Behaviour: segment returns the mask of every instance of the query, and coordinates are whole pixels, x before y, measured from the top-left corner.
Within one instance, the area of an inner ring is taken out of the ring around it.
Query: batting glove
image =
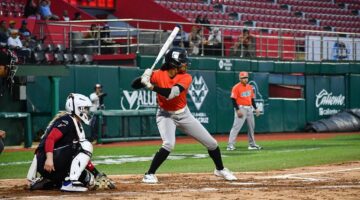
[[[146,69],[142,76],[141,77],[141,81],[144,85],[146,82],[150,82],[150,79],[152,74],[152,70],[150,69]]]
[[[141,78],[141,82],[144,86],[145,84],[145,87],[149,88],[148,89],[152,87],[153,86],[150,82],[150,77],[145,76]]]
[[[151,77],[153,71],[152,70],[152,69],[147,68],[144,72],[142,76],[146,76]]]

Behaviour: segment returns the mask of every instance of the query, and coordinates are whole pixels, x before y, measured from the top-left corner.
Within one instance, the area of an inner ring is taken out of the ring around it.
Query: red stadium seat
[[[47,63],[50,64],[54,63],[55,59],[54,54],[52,53],[45,53],[45,58]]]

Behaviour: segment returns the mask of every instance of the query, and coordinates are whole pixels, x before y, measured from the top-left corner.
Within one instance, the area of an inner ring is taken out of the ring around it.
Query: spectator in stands
[[[229,14],[229,20],[238,20],[239,18],[239,14],[236,12],[232,12],[230,13]]]
[[[81,20],[82,18],[82,17],[80,12],[76,12],[74,15],[74,20]]]
[[[214,11],[217,12],[223,12],[223,5],[221,3],[217,3],[213,5]]]
[[[10,36],[12,31],[15,30],[19,30],[15,28],[16,22],[13,20],[12,19],[9,23],[9,26],[7,32],[8,30],[8,35]]]
[[[200,24],[202,24],[202,15],[200,14],[198,15],[197,16],[195,20],[195,23]]]
[[[179,31],[176,36],[174,40],[173,41],[173,47],[180,47],[182,48],[189,47],[188,33],[187,35],[187,33],[183,31],[183,29],[182,25],[178,24],[176,25],[179,29]]]
[[[9,34],[7,30],[6,21],[2,20],[0,23],[0,45],[6,45],[7,43],[8,37],[9,39]]]
[[[241,56],[241,37],[238,37],[238,39],[234,44],[234,45],[230,47],[230,56],[239,57]]]
[[[0,130],[0,154],[1,154],[4,148],[4,144],[3,140],[6,136],[6,132],[2,130]]]
[[[100,35],[101,39],[101,45],[105,47],[101,49],[101,53],[104,54],[112,54],[116,52],[117,50],[117,48],[111,47],[107,47],[116,43],[114,40],[112,40],[110,32],[110,28],[109,24],[105,23],[103,27]]]
[[[91,24],[90,28],[86,35],[85,34],[84,38],[89,38],[98,39],[99,37],[99,31],[97,29],[97,25],[95,24]]]
[[[92,103],[92,107],[90,107],[90,111],[93,112],[100,110],[104,110],[105,108],[104,101],[104,97],[107,96],[107,93],[104,93],[102,89],[102,85],[100,84],[96,84],[94,88],[94,92],[90,94],[90,99]],[[98,126],[99,120],[97,115],[93,115],[93,116],[90,123],[91,127],[91,138],[88,140],[91,142],[95,141],[97,139],[98,133]],[[101,125],[104,126],[104,124]]]
[[[25,6],[24,11],[24,15],[25,17],[36,16],[36,15],[38,12],[38,7],[37,3],[33,0],[28,0]]]
[[[199,32],[199,27],[195,26],[193,26],[189,35],[189,49],[190,55],[199,55],[200,51],[200,46],[202,42],[202,37]]]
[[[111,39],[110,27],[109,24],[105,23],[102,29],[101,36],[101,38],[106,39]]]
[[[222,36],[221,32],[218,27],[214,27],[216,28],[213,28],[204,46],[204,54],[210,56],[220,56],[222,55],[221,50],[222,52]]]
[[[62,20],[65,21],[70,21],[70,17],[68,16],[68,12],[69,11],[65,10],[63,12]]]
[[[14,50],[17,54],[18,56],[23,58],[25,60],[29,58],[30,58],[31,52],[32,51],[28,48],[25,48],[22,43],[20,39],[19,40],[18,31],[17,29],[13,29],[9,38],[7,44],[9,48]]]
[[[19,38],[18,34],[18,30],[14,29],[12,31],[11,29],[11,34],[9,38],[8,37],[8,41],[7,43],[9,47],[9,48],[14,49],[18,49],[23,47],[22,43]]]
[[[32,35],[27,35],[26,33],[21,41],[23,45],[24,48],[27,48],[31,50],[32,51],[34,51],[37,45],[36,39],[35,41],[31,36]]]
[[[202,19],[202,24],[203,24],[208,26],[205,27],[210,31],[211,31],[211,27],[207,25],[209,25],[210,25],[210,21],[208,19],[207,15],[204,15]]]
[[[27,22],[28,21],[24,20],[22,22],[21,28],[19,29],[20,39],[23,45],[23,47],[28,48],[32,50],[34,50],[36,46],[36,42],[32,37],[31,31],[27,28]]]
[[[90,28],[86,35],[83,37],[86,39],[84,43],[85,43],[85,45],[93,46],[97,46],[100,39],[99,29],[98,31],[97,29],[97,25],[95,24],[91,24]],[[90,47],[91,52],[87,52],[90,54],[94,53],[96,51],[96,47]]]
[[[215,27],[211,32],[211,33],[208,38],[208,45],[216,45],[214,46],[221,44],[222,40],[222,37],[221,32],[218,27]]]
[[[41,0],[39,8],[39,11],[43,19],[48,20],[59,20],[59,17],[58,16],[53,14],[51,11],[50,4],[51,6],[51,1],[49,0]]]
[[[246,57],[246,58],[250,57],[254,57],[251,55],[253,54],[252,49],[252,43],[254,38],[250,33],[248,29],[244,29],[243,32],[242,36],[240,36],[239,41],[241,43],[242,51],[242,57]]]
[[[21,38],[25,36],[31,36],[31,32],[30,31],[27,27],[27,21],[25,20],[23,20],[21,26],[19,30],[20,36]]]
[[[205,14],[202,20],[202,24],[210,24],[210,21],[208,20],[208,16],[206,15]]]

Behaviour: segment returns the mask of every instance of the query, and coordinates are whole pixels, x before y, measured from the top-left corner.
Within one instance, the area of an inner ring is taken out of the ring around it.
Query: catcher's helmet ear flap
[[[174,47],[172,48],[166,52],[165,59],[165,64],[172,66],[170,67],[174,67],[178,68],[182,66],[184,64],[188,65],[188,56],[187,51],[183,48],[178,47]]]
[[[89,98],[81,94],[71,93],[68,97],[65,106],[65,108],[67,112],[77,116],[86,124],[88,125],[90,124],[91,116],[89,113],[89,109],[92,105],[92,104]]]

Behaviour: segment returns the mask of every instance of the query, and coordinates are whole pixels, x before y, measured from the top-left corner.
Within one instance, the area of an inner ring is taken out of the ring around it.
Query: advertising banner
[[[323,37],[321,40],[321,36],[306,36],[305,42],[306,60],[311,61],[315,61],[332,60],[337,61],[356,60],[360,60],[360,38],[356,38],[334,37]]]
[[[306,76],[306,105],[307,121],[312,121],[328,117],[341,111],[346,108],[345,80],[345,76]]]
[[[189,73],[192,75],[193,81],[188,91],[187,100],[189,109],[196,119],[198,119],[210,133],[216,132],[216,75],[215,71],[190,71]]]

